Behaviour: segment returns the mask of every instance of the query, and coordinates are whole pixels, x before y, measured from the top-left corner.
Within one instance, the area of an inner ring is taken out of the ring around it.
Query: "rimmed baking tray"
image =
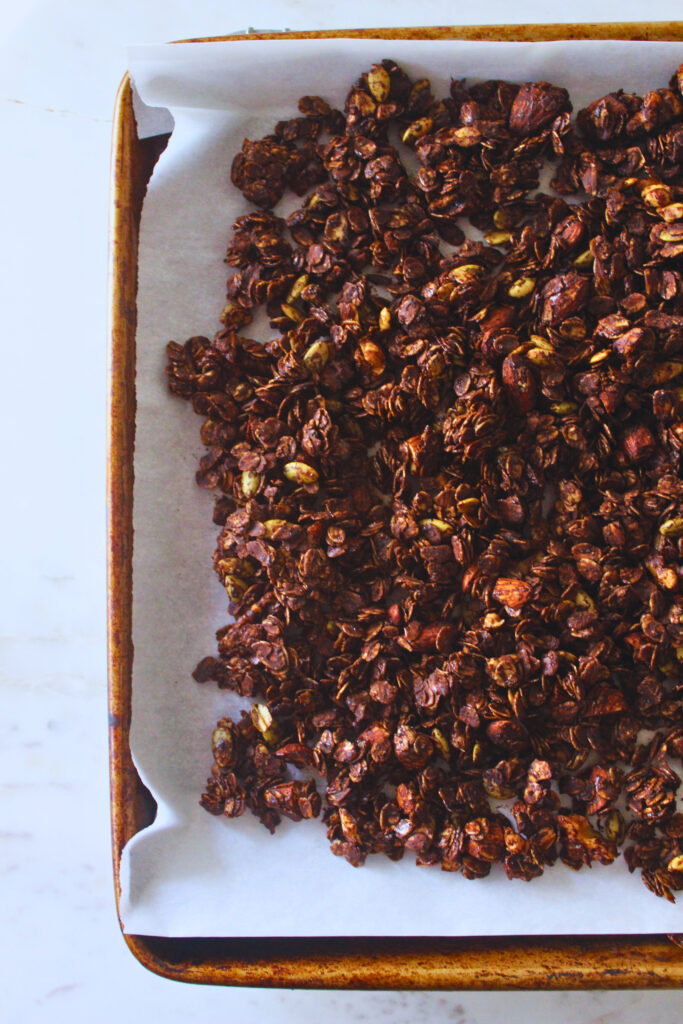
[[[627,935],[466,938],[182,938],[123,935],[131,951],[144,966],[165,977],[193,983],[313,988],[420,989],[545,989],[683,987],[683,936]],[[120,892],[119,869],[122,850],[128,840],[153,820],[156,807],[132,763],[129,743],[132,685],[133,458],[135,435],[135,351],[138,234],[145,189],[169,136],[138,140],[133,110],[131,83],[126,74],[116,97],[112,148],[109,279],[110,328],[108,430],[108,650],[110,770],[113,861],[117,906]],[[209,41],[297,38],[444,39],[527,41],[582,39],[682,40],[682,22],[522,26],[446,27],[281,33],[259,33],[187,40],[199,44]]]

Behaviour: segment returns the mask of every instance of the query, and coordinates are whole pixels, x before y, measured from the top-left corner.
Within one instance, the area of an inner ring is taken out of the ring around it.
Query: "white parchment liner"
[[[248,812],[235,822],[213,817],[197,806],[210,763],[210,736],[217,718],[246,703],[190,678],[198,659],[215,652],[215,631],[226,622],[226,597],[210,566],[216,531],[211,521],[213,498],[195,485],[200,422],[187,404],[168,395],[164,375],[166,342],[217,331],[229,269],[222,263],[233,220],[248,209],[243,197],[229,185],[229,166],[244,137],[264,135],[278,119],[295,115],[298,96],[318,93],[339,107],[351,82],[372,63],[390,56],[414,78],[430,77],[436,97],[447,94],[450,78],[546,79],[569,88],[575,109],[617,87],[640,93],[664,85],[683,58],[681,43],[567,42],[540,44],[343,40],[258,41],[135,47],[128,54],[136,88],[147,106],[170,109],[176,127],[155,170],[144,205],[140,242],[137,349],[137,427],[135,460],[134,663],[131,746],[136,766],[160,806],[156,822],[128,843],[122,859],[122,914],[126,932],[172,936],[463,935],[670,932],[683,929],[683,899],[675,907],[652,896],[622,862],[575,873],[560,864],[530,884],[508,881],[497,868],[487,880],[472,882],[434,868],[417,870],[408,855],[400,864],[375,856],[360,870],[331,855],[321,822],[284,823],[273,838]],[[137,104],[141,134],[168,131],[169,114]]]

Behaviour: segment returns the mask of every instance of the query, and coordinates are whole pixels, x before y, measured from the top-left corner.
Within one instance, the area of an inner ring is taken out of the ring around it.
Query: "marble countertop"
[[[145,971],[127,951],[116,922],[110,862],[106,733],[104,455],[105,447],[106,251],[111,114],[116,89],[126,67],[125,44],[223,33],[248,26],[303,28],[449,23],[454,17],[445,1],[416,4],[407,0],[369,4],[351,0],[332,14],[312,0],[256,0],[247,9],[217,0],[122,0],[106,9],[87,0],[26,0],[3,13],[0,30],[3,244],[0,302],[3,325],[2,475],[6,497],[1,505],[0,594],[0,897],[2,905],[3,1020],[21,1023],[131,1020],[200,1021],[219,1011],[244,1023],[325,1018],[328,1023],[385,1019],[400,1024],[417,1019],[456,1024],[535,1024],[540,1021],[636,1024],[672,1024],[681,1017],[679,992],[482,993],[325,993],[214,989],[172,984]],[[476,23],[639,19],[643,5],[627,2],[575,0],[570,13],[549,13],[547,4],[530,0],[516,6],[483,0],[469,20]],[[666,21],[681,13],[676,0],[651,0],[647,17]]]

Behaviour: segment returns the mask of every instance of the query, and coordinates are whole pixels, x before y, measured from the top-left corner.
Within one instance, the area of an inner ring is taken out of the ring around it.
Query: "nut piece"
[[[520,87],[511,106],[509,120],[510,129],[515,135],[526,136],[532,135],[551,122],[562,109],[568,105],[569,95],[565,89],[555,87],[546,82],[527,82]]]
[[[384,353],[380,347],[374,342],[368,339],[364,339],[360,341],[356,354],[357,360],[362,369],[374,376],[379,376],[384,372],[386,364]]]
[[[533,373],[523,357],[513,352],[504,360],[502,368],[502,378],[504,386],[514,408],[521,413],[527,413],[534,407],[537,391],[536,381]]]
[[[498,578],[492,592],[494,598],[508,608],[515,610],[521,609],[527,602],[530,599],[533,589],[530,584],[522,580],[511,578]]]
[[[650,430],[646,427],[642,425],[637,425],[626,430],[624,434],[624,450],[627,456],[632,462],[637,463],[645,460],[649,458],[653,455],[656,448],[656,441]]]

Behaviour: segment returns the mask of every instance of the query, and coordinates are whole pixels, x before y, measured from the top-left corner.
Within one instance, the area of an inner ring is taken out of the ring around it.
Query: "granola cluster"
[[[232,166],[232,181],[256,208],[237,219],[225,260],[233,270],[217,336],[168,345],[170,387],[204,419],[199,484],[219,492],[213,520],[221,528],[213,561],[235,619],[218,633],[218,655],[202,660],[194,676],[254,699],[250,715],[220,721],[213,735],[214,766],[201,802],[210,812],[235,817],[248,808],[272,831],[281,820],[322,816],[332,851],[357,866],[375,852],[480,878],[501,862],[508,877],[529,880],[559,860],[574,868],[624,857],[652,891],[671,900],[683,886],[683,816],[676,803],[683,746],[683,485],[680,454],[683,443],[683,98],[683,72],[643,97],[615,91],[573,115],[568,91],[546,83],[452,82],[449,97],[435,100],[428,80],[414,81],[387,59],[353,84],[342,113],[315,96],[300,100],[300,116],[277,124],[272,135],[244,143]],[[241,333],[261,306],[270,318],[272,337],[263,345]],[[273,209],[287,190],[304,199],[286,220]],[[552,195],[539,190],[540,172],[553,163]],[[484,240],[464,236],[467,220]]]

